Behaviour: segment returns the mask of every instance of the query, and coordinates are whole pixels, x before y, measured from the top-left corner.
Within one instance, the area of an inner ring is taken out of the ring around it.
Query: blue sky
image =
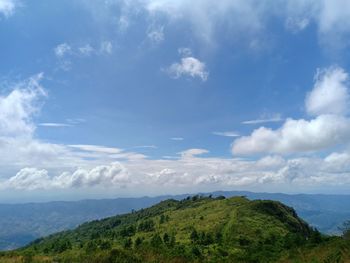
[[[346,0],[328,1],[278,1],[204,0],[200,1],[170,0],[44,1],[0,0],[0,149],[1,153],[0,196],[5,201],[20,200],[76,199],[91,197],[133,196],[234,189],[260,191],[349,193],[350,143],[349,94],[349,69],[350,5]]]

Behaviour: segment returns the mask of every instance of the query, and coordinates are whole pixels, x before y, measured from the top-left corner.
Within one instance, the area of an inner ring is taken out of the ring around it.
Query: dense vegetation
[[[350,259],[350,246],[348,241],[342,238],[336,237],[331,238],[323,236],[316,230],[309,227],[304,221],[299,218],[293,209],[275,201],[249,200],[243,197],[223,198],[193,196],[180,201],[172,200],[167,200],[149,208],[123,215],[116,216],[83,224],[75,230],[58,233],[35,241],[21,250],[3,253],[0,262],[98,262],[102,263],[106,262],[315,262],[345,262]],[[344,238],[349,233],[345,227]]]

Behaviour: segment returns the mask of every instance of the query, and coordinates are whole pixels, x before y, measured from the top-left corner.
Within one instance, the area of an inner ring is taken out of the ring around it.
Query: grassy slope
[[[282,262],[309,262],[313,258],[325,259],[337,253],[338,246],[344,246],[342,258],[346,259],[348,251],[344,242],[337,239],[318,245],[306,243],[306,239],[312,236],[314,232],[309,228],[307,224],[298,218],[294,210],[278,202],[270,201],[249,201],[241,196],[227,199],[219,199],[203,198],[178,201],[170,200],[164,201],[155,206],[132,213],[83,224],[75,230],[62,232],[37,241],[22,250],[4,254],[0,262],[21,262],[25,259],[37,262],[104,262],[235,262],[271,262],[280,260]],[[163,235],[169,236],[167,240]],[[286,252],[287,249],[293,253]]]

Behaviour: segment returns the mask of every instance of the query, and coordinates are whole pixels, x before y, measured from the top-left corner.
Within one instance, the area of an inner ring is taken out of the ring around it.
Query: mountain
[[[338,237],[329,238],[322,235],[297,216],[295,210],[277,201],[259,200],[251,201],[244,197],[233,197],[226,199],[222,196],[216,197],[193,196],[180,201],[172,199],[164,201],[149,208],[126,214],[82,224],[74,230],[69,230],[36,240],[25,248],[12,252],[2,252],[0,262],[20,262],[20,260],[28,262],[84,262],[88,263],[121,262],[344,262],[340,260],[350,260],[350,243]],[[337,261],[325,261],[334,257]]]
[[[153,205],[163,200],[171,198],[179,201],[189,195],[178,195],[176,196],[142,197],[136,198],[125,198],[60,202],[36,203],[12,204],[0,204],[0,250],[5,250],[14,249],[25,245],[37,238],[51,234],[60,231],[74,228],[84,222],[120,214],[126,213]],[[298,215],[311,225],[318,228],[322,233],[333,234],[339,233],[338,227],[345,221],[350,219],[350,195],[317,195],[307,194],[293,195],[273,193],[258,193],[239,191],[219,191],[211,193],[204,193],[203,195],[210,195],[217,196],[222,195],[227,197],[236,196],[245,196],[249,199],[253,200],[258,199],[265,199],[279,201],[292,207],[297,211]]]
[[[343,222],[350,219],[350,195],[337,195],[315,194],[293,194],[295,195],[278,193],[257,193],[245,191],[219,191],[211,193],[214,195],[223,195],[227,197],[239,195],[245,196],[252,200],[261,199],[265,199],[279,201],[294,208],[297,212],[299,216],[323,233],[330,234],[339,234],[339,226],[341,226]]]

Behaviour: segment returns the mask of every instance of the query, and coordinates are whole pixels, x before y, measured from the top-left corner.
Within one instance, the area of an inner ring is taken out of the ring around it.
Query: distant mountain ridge
[[[178,200],[185,198],[190,195],[184,194],[183,195],[150,197],[105,199],[97,200],[67,201],[59,201],[44,203],[0,204],[0,250],[13,249],[22,246],[39,237],[44,236],[60,231],[73,228],[84,222],[120,214],[126,213],[153,205],[167,199],[172,198]],[[325,195],[303,194],[294,195],[275,193],[256,193],[244,191],[217,191],[210,193],[202,193],[205,195],[210,195],[217,196],[222,195],[227,197],[236,196],[245,196],[250,199],[266,199],[280,201],[285,204],[294,208],[300,217],[313,226],[317,227],[321,232],[328,233],[337,233],[339,225],[350,218],[350,195]]]

